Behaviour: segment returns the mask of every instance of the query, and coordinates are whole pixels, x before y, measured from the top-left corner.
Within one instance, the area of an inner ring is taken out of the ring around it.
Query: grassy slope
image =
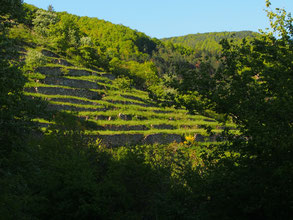
[[[52,95],[33,92],[25,92],[29,96],[41,97],[48,100],[49,106],[59,106],[59,110],[71,112],[71,109],[76,111],[77,115],[84,118],[91,123],[91,128],[88,128],[87,133],[94,134],[108,135],[125,133],[134,134],[143,134],[145,135],[161,133],[168,133],[184,135],[196,134],[205,134],[204,126],[212,126],[215,132],[219,132],[219,125],[213,120],[200,115],[189,115],[186,110],[182,109],[166,108],[161,108],[149,99],[146,91],[138,90],[133,88],[128,91],[122,91],[118,89],[112,81],[105,77],[102,72],[94,72],[98,75],[84,76],[73,76],[67,75],[58,77],[74,80],[81,80],[103,84],[107,89],[102,90],[92,89],[87,90],[94,92],[102,92],[106,94],[99,100],[94,100],[89,98],[79,97],[72,95],[68,95],[56,94]],[[31,77],[29,81],[26,85],[26,89],[31,87],[40,89],[42,87],[61,88],[75,90],[78,88],[62,85],[49,85],[36,80]],[[44,126],[50,122],[43,119],[35,119]],[[127,120],[119,117],[119,113],[127,116]],[[46,64],[48,68],[54,66],[51,64]],[[141,126],[134,129],[131,126]],[[51,77],[44,74],[43,77]]]

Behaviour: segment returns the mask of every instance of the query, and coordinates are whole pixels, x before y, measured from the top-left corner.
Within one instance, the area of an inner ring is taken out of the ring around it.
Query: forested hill
[[[47,10],[40,9],[32,5],[27,4],[23,4],[24,14],[18,24],[11,27],[9,31],[10,37],[19,43],[24,43],[29,54],[35,54],[34,59],[37,57],[36,54],[43,49],[48,49],[53,52],[70,61],[74,66],[111,73],[117,77],[121,77],[130,82],[133,87],[149,92],[149,97],[159,102],[163,105],[177,105],[180,99],[169,98],[177,95],[178,90],[170,89],[170,85],[178,82],[185,77],[184,74],[189,74],[199,68],[203,57],[209,57],[211,63],[216,69],[219,64],[215,55],[220,52],[220,48],[219,41],[224,38],[229,37],[235,34],[236,39],[241,39],[247,36],[253,36],[257,33],[247,31],[239,32],[229,32],[188,35],[184,37],[180,37],[160,40],[150,37],[143,33],[122,25],[118,25],[101,19],[75,15],[64,12],[56,12],[52,7]],[[34,65],[40,65],[38,60]]]
[[[222,39],[229,39],[233,38],[237,41],[241,40],[244,38],[252,38],[256,36],[257,34],[256,32],[248,31],[240,31],[236,32],[213,32],[205,33],[191,34],[183,36],[167,38],[160,39],[163,41],[190,47],[196,50],[205,51],[215,52],[220,51],[221,47],[219,43]]]
[[[165,44],[142,33],[122,25],[118,25],[96,18],[82,17],[63,12],[55,12],[51,6],[47,10],[39,9],[34,6],[25,4],[25,18],[9,29],[9,35],[20,47],[15,49],[22,52],[18,60],[23,60],[23,72],[28,81],[24,86],[25,95],[33,99],[40,98],[47,101],[49,111],[67,112],[74,111],[79,119],[91,124],[83,126],[88,136],[98,135],[104,145],[113,146],[122,146],[128,144],[137,144],[143,141],[149,135],[157,135],[164,132],[164,137],[171,136],[170,143],[176,138],[180,142],[182,133],[194,128],[199,141],[201,134],[197,124],[213,126],[216,130],[217,125],[213,119],[207,119],[203,116],[192,118],[185,109],[164,108],[168,105],[163,103],[165,97],[169,107],[174,107],[175,103],[171,103],[167,100],[168,90],[167,80],[177,80],[180,76],[180,71],[194,70],[197,58],[192,54],[196,51],[180,46],[175,46],[171,43]],[[49,127],[51,118],[39,116],[33,119],[41,128]],[[161,106],[149,99],[151,98],[161,101]],[[119,144],[113,140],[120,134]],[[128,140],[136,136],[134,143]],[[173,124],[180,119],[181,124]],[[196,121],[195,124],[189,124],[191,120]],[[211,140],[215,141],[215,136],[211,136]],[[176,90],[172,90],[174,96]],[[121,142],[124,136],[125,141]]]
[[[83,17],[63,12],[56,12],[52,7],[47,10],[40,9],[32,5],[24,4],[24,16],[18,24],[10,29],[10,36],[20,42],[24,42],[34,47],[38,50],[42,48],[46,48],[53,52],[61,55],[72,62],[77,66],[93,69],[101,69],[102,71],[109,72],[117,76],[130,78],[136,88],[141,88],[145,90],[150,90],[162,97],[162,93],[167,89],[161,87],[169,76],[176,77],[183,71],[190,69],[194,69],[202,55],[191,48],[170,43],[166,43],[155,38],[151,38],[143,33],[122,25],[118,25],[101,19],[88,17]]]
[[[31,24],[32,27],[35,27],[35,31],[42,35],[42,37],[49,37],[49,42],[52,46],[59,46],[59,49],[64,51],[71,46],[78,46],[82,45],[93,46],[100,49],[99,50],[101,56],[101,53],[107,57],[117,57],[124,60],[133,59],[142,59],[142,53],[146,53],[150,54],[156,46],[156,43],[143,33],[132,29],[122,25],[117,25],[101,19],[88,17],[84,16],[82,17],[70,14],[66,12],[62,12],[46,11],[25,3],[24,5],[27,12],[26,22]],[[60,31],[63,31],[63,37],[67,38],[66,40],[58,36]],[[55,42],[55,45],[51,44]]]

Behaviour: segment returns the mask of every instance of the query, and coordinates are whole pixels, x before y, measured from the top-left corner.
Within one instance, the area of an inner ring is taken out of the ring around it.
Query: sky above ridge
[[[55,11],[66,11],[73,14],[81,16],[96,17],[117,24],[122,24],[136,30],[143,32],[152,37],[160,38],[207,32],[234,31],[248,30],[255,31],[269,27],[269,22],[265,11],[265,0],[149,0],[145,1],[133,0],[44,0],[24,0],[25,3],[32,4],[40,8],[47,9],[48,5],[53,5]],[[288,12],[293,12],[293,0],[271,0],[271,8],[284,8]]]

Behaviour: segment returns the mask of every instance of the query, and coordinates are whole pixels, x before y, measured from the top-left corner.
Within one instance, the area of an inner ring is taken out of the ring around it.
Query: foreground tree
[[[27,142],[29,134],[32,129],[31,119],[35,117],[41,106],[37,104],[32,100],[24,96],[23,89],[26,79],[22,74],[21,65],[18,59],[19,54],[16,49],[17,41],[9,37],[9,28],[15,24],[18,20],[22,19],[22,1],[5,1],[1,3],[0,16],[0,103],[0,190],[0,208],[1,218],[6,219],[22,219],[22,205],[26,202],[27,184],[26,177],[30,175],[32,167],[31,164],[32,159],[29,152],[33,149],[27,148]]]
[[[23,13],[23,8],[22,10],[23,4],[22,6],[23,2],[22,0],[2,0],[0,11],[0,17],[2,18],[6,17],[5,18],[11,19],[20,18]]]
[[[292,203],[293,199],[293,110],[293,28],[291,16],[283,9],[276,9],[276,12],[267,10],[271,23],[272,31],[267,33],[263,33],[249,44],[245,40],[238,46],[227,40],[222,41],[221,67],[217,71],[207,66],[202,66],[203,74],[194,75],[193,82],[188,81],[189,85],[196,85],[189,90],[188,94],[196,93],[208,108],[225,115],[233,120],[240,132],[240,136],[226,132],[227,142],[223,145],[210,147],[213,151],[206,159],[203,183],[194,185],[194,190],[198,190],[206,201],[199,200],[199,216],[204,219],[212,219],[216,218],[225,219],[291,219],[293,211]],[[186,103],[191,108],[199,105]],[[183,80],[182,88],[187,87]],[[271,3],[267,1],[267,8]]]

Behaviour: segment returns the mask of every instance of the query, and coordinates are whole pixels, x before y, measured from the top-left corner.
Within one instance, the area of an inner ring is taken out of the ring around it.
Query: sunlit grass
[[[97,83],[97,85],[104,86],[105,89],[85,89],[100,94],[104,94],[100,100],[94,100],[87,98],[65,95],[50,95],[35,93],[24,92],[26,96],[39,97],[47,100],[49,104],[68,107],[84,109],[84,111],[76,111],[77,116],[87,120],[93,127],[85,131],[87,135],[103,135],[126,134],[141,134],[145,135],[156,134],[175,134],[183,136],[193,136],[196,134],[200,134],[204,136],[209,136],[205,128],[210,126],[215,134],[219,134],[222,130],[221,124],[207,117],[200,115],[189,115],[186,109],[164,108],[159,106],[153,101],[149,99],[147,92],[133,88],[126,91],[121,91],[110,79],[103,75],[106,73],[78,67],[69,67],[51,63],[47,63],[46,67],[60,67],[64,74],[64,78],[75,80],[82,80]],[[39,88],[43,87],[60,88],[74,90],[78,88],[60,85],[50,85],[38,82],[36,79],[43,79],[46,75],[33,73],[26,76],[32,79],[25,85],[26,88],[33,87]],[[90,71],[94,75],[84,76],[71,76],[65,72],[71,69]],[[55,123],[37,117],[34,121],[43,124],[53,124]],[[141,125],[141,130],[127,130],[127,127]],[[127,115],[130,120],[123,120],[119,118],[119,114]],[[101,126],[109,130],[92,130],[96,127],[93,125]],[[119,126],[123,126],[123,130],[114,131],[113,127],[119,130]],[[205,144],[214,144],[214,142],[209,142],[207,137]],[[232,123],[225,125],[229,127],[235,127]],[[66,110],[62,110],[63,112],[72,113],[72,111]],[[42,127],[41,130],[46,131],[47,128]],[[237,129],[233,133],[237,134]],[[70,63],[75,63],[69,60]]]

